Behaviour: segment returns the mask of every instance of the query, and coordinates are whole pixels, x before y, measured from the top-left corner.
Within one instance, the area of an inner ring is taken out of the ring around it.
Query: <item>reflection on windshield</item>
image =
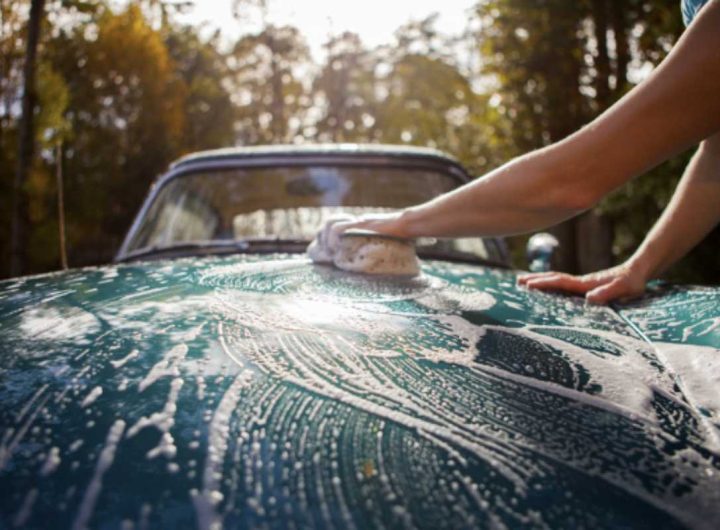
[[[392,210],[387,208],[337,207],[329,207],[311,208],[302,207],[289,209],[258,210],[254,212],[235,216],[233,223],[235,239],[244,239],[258,237],[311,240],[315,235],[319,227],[332,217],[343,215],[349,215],[358,216],[364,214],[386,212]]]
[[[173,179],[163,186],[141,223],[140,229],[130,245],[130,250],[201,241],[230,241],[239,237],[275,237],[295,239],[312,237],[312,232],[326,217],[327,211],[320,208],[366,208],[386,210],[401,208],[424,202],[454,188],[457,182],[449,175],[434,170],[390,167],[320,166],[296,166],[292,167],[264,167],[206,171],[181,176]]]
[[[291,167],[264,167],[206,171],[179,176],[169,181],[162,187],[140,223],[138,230],[127,249],[129,253],[211,241],[215,243],[231,243],[236,240],[271,239],[311,241],[319,227],[328,219],[339,214],[361,215],[367,213],[387,212],[424,202],[455,188],[458,182],[450,175],[429,169],[370,166],[295,166]],[[479,238],[437,243],[433,249],[458,252],[487,259],[487,250]]]

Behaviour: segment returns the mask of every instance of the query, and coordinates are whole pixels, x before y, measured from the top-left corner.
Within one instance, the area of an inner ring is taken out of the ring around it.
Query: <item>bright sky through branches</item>
[[[396,29],[410,20],[419,20],[435,12],[439,13],[437,28],[442,33],[457,35],[463,31],[469,18],[468,10],[476,3],[472,0],[414,0],[410,2],[394,0],[363,0],[359,1],[305,0],[294,1],[268,0],[268,22],[278,25],[289,24],[296,26],[306,38],[314,57],[319,60],[323,55],[322,46],[329,36],[347,31],[357,32],[365,44],[371,47],[391,42]],[[191,11],[180,17],[181,21],[196,25],[205,22],[211,26],[220,28],[225,39],[234,40],[241,35],[258,29],[260,17],[257,8],[247,7],[248,18],[243,21],[236,20],[232,13],[232,0],[198,0]]]

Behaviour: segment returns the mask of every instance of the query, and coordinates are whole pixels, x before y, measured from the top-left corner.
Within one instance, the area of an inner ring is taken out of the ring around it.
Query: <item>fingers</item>
[[[630,284],[626,277],[619,277],[606,284],[593,289],[586,294],[586,300],[591,303],[596,304],[606,304],[617,299],[632,298],[638,296],[643,292],[643,288],[638,288]]]
[[[320,241],[327,249],[336,249],[340,234],[356,221],[355,217],[347,216],[338,216],[327,221],[323,227],[319,236]]]
[[[396,220],[397,222],[397,214],[374,214],[355,218],[336,221],[331,225],[326,224],[328,242],[331,246],[337,244],[342,233],[350,229],[359,228],[389,235],[397,235],[401,237],[403,236],[397,233]]]
[[[517,276],[517,283],[520,285],[525,285],[529,281],[549,276],[556,274],[555,272],[538,272],[536,273],[529,273],[521,274]]]
[[[338,247],[342,233],[351,228],[361,228],[365,223],[360,220],[343,220],[332,223],[326,226],[327,232],[326,240],[329,247],[334,249]]]
[[[597,281],[591,278],[574,276],[562,273],[546,273],[526,280],[521,284],[533,289],[546,290],[559,290],[571,292],[579,294],[584,294],[597,285]]]

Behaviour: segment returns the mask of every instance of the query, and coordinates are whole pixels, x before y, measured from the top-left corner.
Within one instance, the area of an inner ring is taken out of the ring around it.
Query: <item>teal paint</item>
[[[620,309],[586,307],[581,299],[518,289],[512,271],[428,261],[417,279],[371,279],[317,266],[288,255],[180,259],[79,270],[0,283],[0,528],[26,517],[27,528],[63,528],[86,522],[92,527],[112,527],[146,518],[150,527],[269,526],[454,528],[505,525],[511,527],[716,527],[720,521],[720,469],[713,412],[687,393],[691,387],[668,361],[666,346],[720,348],[719,331],[711,329],[719,307],[717,290],[672,288]]]

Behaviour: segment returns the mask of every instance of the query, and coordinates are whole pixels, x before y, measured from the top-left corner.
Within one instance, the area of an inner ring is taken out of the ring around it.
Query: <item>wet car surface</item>
[[[515,285],[515,272],[484,266],[424,260],[422,276],[412,279],[369,278],[314,265],[299,255],[272,254],[201,257],[124,264],[0,282],[0,527],[56,528],[183,527],[354,528],[580,527],[715,528],[720,524],[720,476],[717,375],[720,340],[720,295],[716,289],[671,287],[617,308],[586,306],[580,298],[527,291]]]

